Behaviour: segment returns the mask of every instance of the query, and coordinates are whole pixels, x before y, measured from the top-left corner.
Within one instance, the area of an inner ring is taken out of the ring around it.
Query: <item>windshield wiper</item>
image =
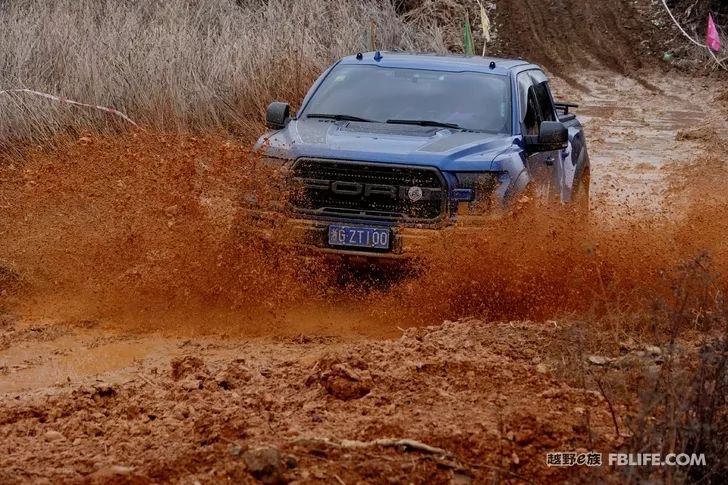
[[[339,121],[344,121],[367,122],[372,122],[372,120],[365,119],[360,117],[343,114],[335,114],[317,113],[307,114],[307,118],[314,118],[331,119]]]
[[[459,125],[451,123],[442,122],[431,120],[422,120],[394,119],[390,119],[385,122],[391,124],[404,124],[424,126],[437,127],[441,127],[457,129],[462,129]]]

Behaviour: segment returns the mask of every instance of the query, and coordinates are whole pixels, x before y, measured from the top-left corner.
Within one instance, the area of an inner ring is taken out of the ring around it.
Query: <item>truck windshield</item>
[[[447,126],[483,132],[509,134],[511,130],[510,119],[510,87],[508,77],[474,72],[453,72],[400,68],[389,68],[367,65],[339,65],[333,69],[323,81],[306,107],[303,116],[322,117],[333,119],[405,124],[419,124],[425,126]]]

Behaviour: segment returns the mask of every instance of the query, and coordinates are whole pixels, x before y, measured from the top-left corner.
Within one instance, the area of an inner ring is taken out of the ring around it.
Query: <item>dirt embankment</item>
[[[544,2],[536,0],[518,0],[498,3],[496,18],[504,52],[513,55],[525,55],[561,76],[574,79],[578,68],[596,64],[627,74],[646,65],[654,65],[650,43],[657,41],[646,28],[645,20],[652,15],[651,6],[646,2],[635,2],[624,0],[606,2],[595,0],[580,1],[568,0]]]
[[[535,0],[497,1],[497,7],[492,13],[499,33],[492,47],[494,53],[509,56],[521,56],[538,63],[569,82],[572,86],[587,89],[580,81],[579,71],[584,69],[605,68],[634,79],[651,90],[658,88],[648,80],[652,70],[668,71],[680,65],[685,71],[708,73],[713,63],[706,55],[685,39],[668,15],[661,2],[618,0],[611,1],[591,0],[553,0],[546,2]],[[682,25],[700,41],[704,38],[708,10],[713,12],[719,25],[725,25],[728,20],[728,12],[723,2],[699,2],[678,0],[667,2]],[[666,61],[662,58],[667,51],[672,61]]]

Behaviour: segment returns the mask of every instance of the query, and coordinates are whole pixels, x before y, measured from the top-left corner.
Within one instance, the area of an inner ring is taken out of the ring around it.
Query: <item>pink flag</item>
[[[709,13],[708,21],[707,34],[707,46],[713,51],[718,52],[721,48],[721,44],[719,34],[717,30],[713,19],[712,14]]]

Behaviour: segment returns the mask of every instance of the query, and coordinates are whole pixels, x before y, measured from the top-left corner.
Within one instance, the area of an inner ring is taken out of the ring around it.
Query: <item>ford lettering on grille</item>
[[[330,191],[334,194],[348,196],[358,196],[366,198],[374,196],[382,196],[390,198],[394,200],[407,200],[415,202],[419,200],[440,200],[442,191],[437,188],[423,188],[416,186],[400,186],[377,184],[365,184],[347,181],[337,181],[317,179],[293,178],[294,182],[304,189],[310,189],[324,191]],[[416,197],[411,194],[418,194]]]
[[[293,167],[291,204],[294,210],[314,216],[331,216],[358,219],[373,219],[403,222],[433,222],[439,219],[445,212],[446,187],[438,170],[431,167],[407,166],[392,164],[314,159],[301,159]]]

